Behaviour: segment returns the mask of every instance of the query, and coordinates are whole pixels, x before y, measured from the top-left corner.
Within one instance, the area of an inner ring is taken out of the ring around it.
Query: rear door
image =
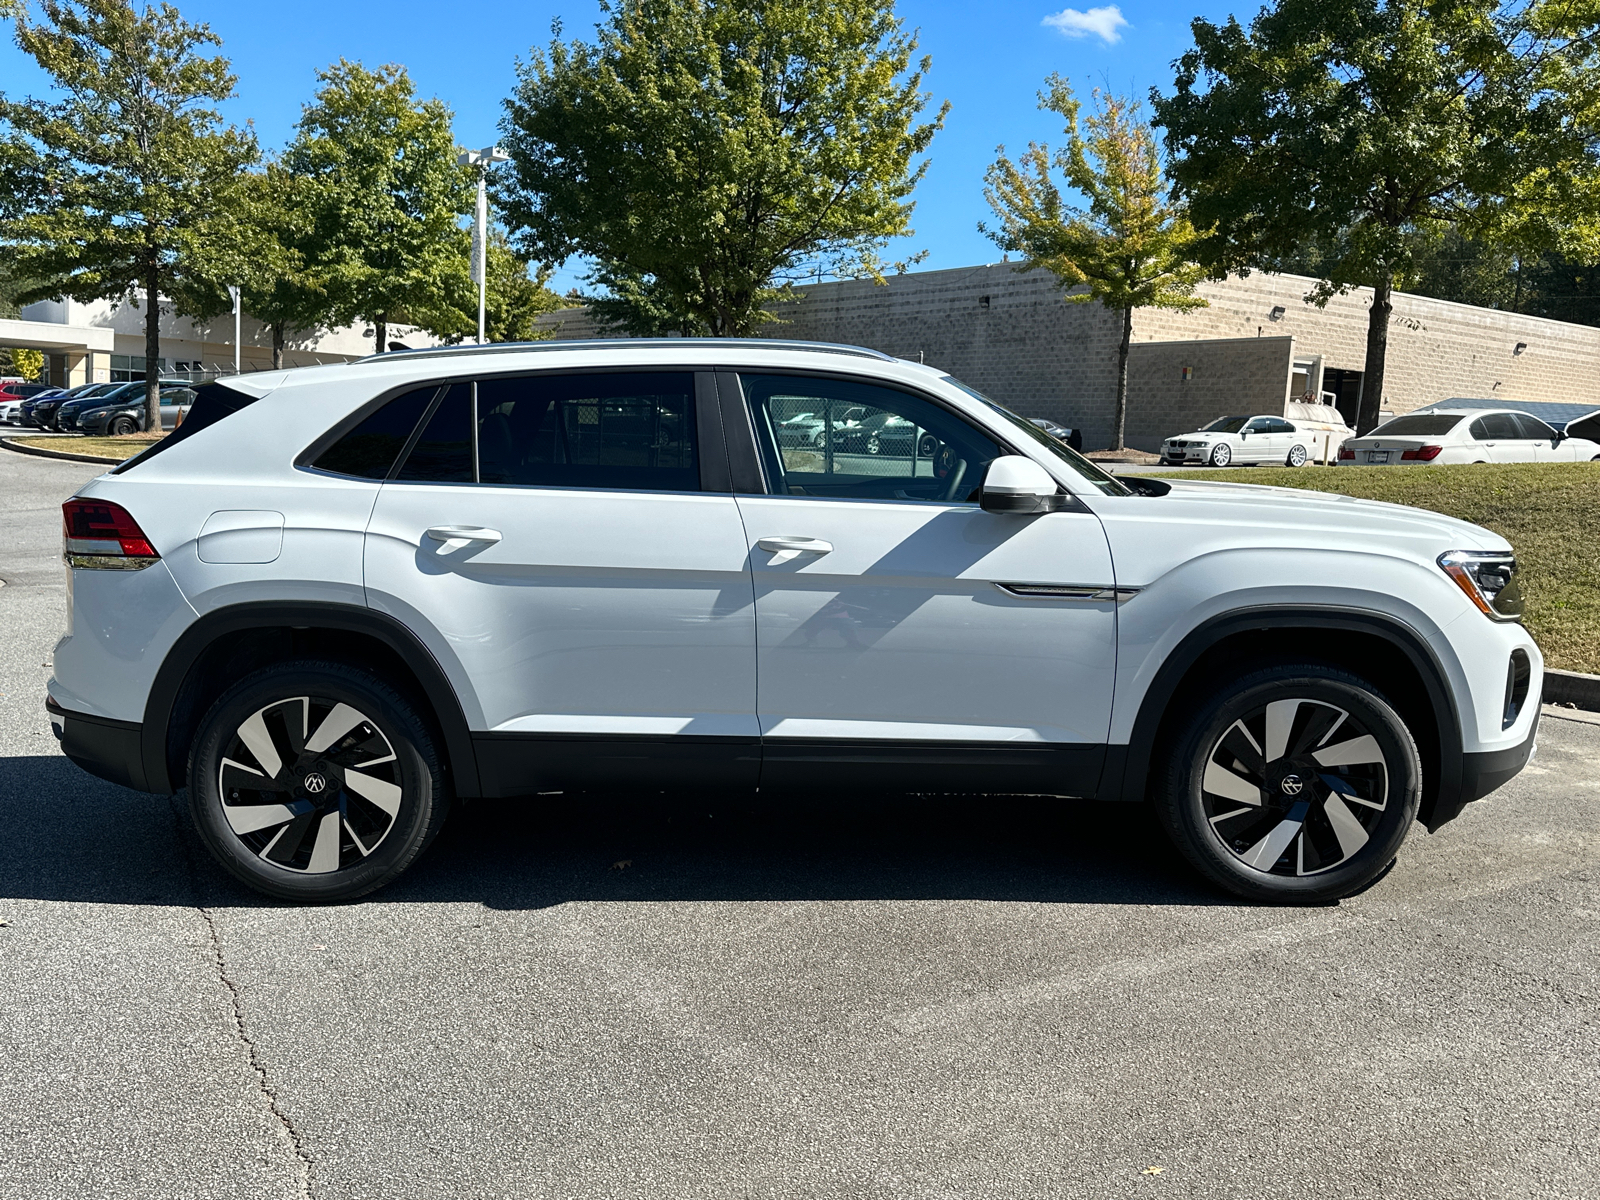
[[[758,708],[764,740],[763,787],[980,788],[1088,795],[1096,785],[1108,728],[1115,657],[1116,595],[1108,545],[1098,519],[1085,509],[1034,516],[996,515],[982,511],[975,499],[990,460],[1006,450],[989,435],[925,396],[855,380],[753,373],[726,379],[728,391],[745,395],[736,422],[755,429],[765,467],[765,494],[739,494],[756,595]],[[775,432],[792,410],[818,412],[862,410],[859,419],[921,430],[919,438],[880,439],[877,452],[852,443],[813,450],[784,447]]]
[[[1475,420],[1471,428],[1472,435],[1490,462],[1536,461],[1536,453],[1533,441],[1525,436],[1515,416],[1510,413],[1489,413]]]
[[[488,794],[514,794],[592,784],[663,786],[681,779],[707,785],[754,783],[760,754],[755,705],[755,629],[747,549],[738,510],[728,487],[719,424],[702,425],[693,371],[566,372],[460,381],[438,390],[404,463],[380,490],[366,539],[365,566],[369,603],[397,617],[428,641],[468,704]]]

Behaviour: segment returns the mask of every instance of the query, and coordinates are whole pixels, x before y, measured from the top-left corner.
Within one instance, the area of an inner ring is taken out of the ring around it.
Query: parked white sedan
[[[1297,428],[1296,424],[1282,417],[1266,415],[1234,415],[1220,418],[1196,432],[1167,439],[1163,442],[1160,453],[1162,464],[1203,464],[1217,467],[1249,463],[1273,463],[1296,467],[1303,466],[1321,451],[1323,432]],[[1338,438],[1332,443],[1337,453]]]
[[[1581,437],[1568,437],[1537,418],[1516,410],[1482,409],[1474,410],[1419,410],[1390,420],[1363,437],[1348,440],[1339,456],[1342,465],[1403,465],[1432,463],[1437,465],[1502,462],[1542,462],[1600,460],[1600,443]]]

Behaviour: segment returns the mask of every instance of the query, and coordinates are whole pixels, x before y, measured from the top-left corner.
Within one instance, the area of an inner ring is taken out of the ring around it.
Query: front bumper
[[[1532,725],[1525,740],[1517,746],[1495,751],[1463,754],[1462,776],[1460,797],[1462,806],[1492,793],[1519,773],[1534,756],[1540,715],[1536,707]]]
[[[91,774],[114,783],[140,791],[148,791],[142,753],[142,725],[67,710],[47,695],[45,706],[55,734],[66,757]]]

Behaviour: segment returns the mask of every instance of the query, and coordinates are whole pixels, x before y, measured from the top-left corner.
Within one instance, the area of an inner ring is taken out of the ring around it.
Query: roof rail
[[[682,347],[688,344],[709,348],[754,348],[794,350],[862,357],[891,362],[900,361],[893,356],[867,347],[798,340],[740,338],[679,338],[627,338],[548,340],[480,345],[476,344],[391,351],[362,358],[359,362],[383,360],[465,356],[581,349]]]

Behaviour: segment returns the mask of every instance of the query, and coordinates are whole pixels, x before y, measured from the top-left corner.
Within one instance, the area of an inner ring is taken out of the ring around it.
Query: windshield
[[[1374,429],[1368,436],[1435,436],[1444,434],[1455,428],[1463,418],[1460,414],[1412,414],[1396,418]]]
[[[1251,418],[1248,414],[1241,416],[1231,416],[1220,418],[1210,424],[1203,427],[1203,431],[1230,433],[1238,433]]]
[[[1035,444],[1042,446],[1080,477],[1106,495],[1124,496],[1133,494],[1131,489],[1068,446],[1052,437],[1031,422],[994,401],[952,376],[948,375],[942,379],[983,403],[1006,419]]]

